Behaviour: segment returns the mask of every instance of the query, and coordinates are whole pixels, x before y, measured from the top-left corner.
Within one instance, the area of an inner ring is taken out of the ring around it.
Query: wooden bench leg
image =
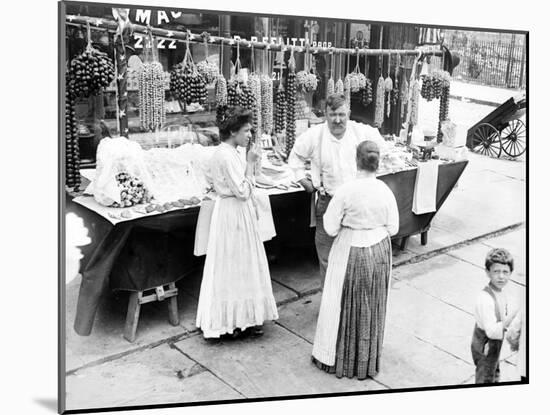
[[[143,292],[131,292],[130,295],[127,314],[126,323],[124,333],[124,338],[130,342],[135,342],[136,334],[140,311],[141,306],[140,301],[142,297]]]
[[[400,249],[402,250],[406,249],[407,243],[408,245],[409,236],[406,236],[401,239]]]
[[[179,317],[178,310],[177,295],[170,297],[168,304],[169,317],[169,321],[171,325],[175,326],[179,325]],[[170,283],[169,285],[169,289],[171,290],[176,289],[175,283]]]
[[[421,245],[427,245],[428,241],[428,231],[425,231],[421,233]]]

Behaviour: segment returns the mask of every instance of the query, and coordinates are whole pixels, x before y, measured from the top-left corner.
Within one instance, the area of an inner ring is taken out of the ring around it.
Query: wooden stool
[[[144,304],[156,301],[162,301],[165,299],[169,298],[168,308],[169,316],[169,323],[176,327],[179,323],[179,318],[177,300],[178,290],[174,282],[162,285],[155,288],[136,292],[131,292],[129,300],[127,315],[124,333],[124,338],[130,342],[134,342],[135,340],[141,305]],[[153,293],[145,295],[147,294],[145,293],[153,291]]]

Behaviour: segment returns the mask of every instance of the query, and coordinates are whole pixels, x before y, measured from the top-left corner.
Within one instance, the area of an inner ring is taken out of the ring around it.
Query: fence
[[[511,41],[481,41],[470,38],[451,38],[444,42],[449,49],[460,56],[460,64],[453,70],[453,78],[490,86],[524,89],[526,85],[525,73],[526,69],[526,55],[525,36],[512,36]]]

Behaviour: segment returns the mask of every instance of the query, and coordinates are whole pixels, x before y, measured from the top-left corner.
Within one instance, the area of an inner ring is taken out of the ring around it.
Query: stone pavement
[[[210,344],[204,340],[194,325],[200,281],[200,271],[179,282],[180,326],[174,327],[167,322],[167,305],[162,302],[143,306],[135,344],[128,343],[122,336],[128,297],[122,293],[106,295],[99,309],[92,334],[88,337],[79,337],[72,329],[80,280],[74,280],[67,286],[67,409],[179,402],[188,402],[388,389],[472,383],[474,370],[470,357],[469,342],[473,327],[473,302],[477,293],[487,282],[483,268],[483,258],[490,247],[501,246],[508,248],[516,258],[516,272],[508,288],[518,296],[525,296],[526,279],[525,210],[525,162],[492,159],[471,154],[469,164],[459,182],[433,221],[428,245],[422,246],[418,237],[412,237],[406,250],[394,252],[394,271],[386,329],[382,370],[376,378],[365,381],[339,379],[318,370],[309,362],[320,299],[316,260],[312,252],[291,251],[270,265],[275,296],[279,306],[280,320],[265,325],[265,335],[261,338]],[[502,352],[504,381],[515,379],[515,357],[506,346]]]
[[[473,308],[476,295],[487,282],[483,267],[484,254],[492,247],[505,246],[514,254],[518,266],[508,290],[518,298],[525,296],[525,227],[519,228],[416,263],[395,267],[392,280],[381,371],[375,378],[364,381],[353,379],[338,379],[315,368],[310,357],[321,293],[303,295],[308,288],[304,281],[317,285],[316,264],[305,259],[298,264],[309,269],[297,279],[286,277],[284,270],[290,263],[297,264],[294,258],[272,266],[274,281],[282,281],[294,295],[290,301],[284,289],[277,292],[280,318],[277,322],[266,323],[264,337],[209,344],[192,325],[196,304],[196,291],[185,280],[180,288],[187,291],[180,298],[182,325],[173,329],[165,320],[165,311],[157,307],[145,308],[138,332],[138,342],[132,346],[121,337],[124,312],[112,312],[113,321],[98,322],[91,337],[83,338],[83,342],[103,353],[103,359],[91,361],[87,367],[73,369],[67,377],[67,408],[83,408],[223,400],[277,396],[306,395],[336,392],[364,391],[429,386],[457,385],[473,383],[474,366],[471,361],[469,346],[473,325]],[[517,380],[514,355],[505,344],[502,354],[503,381]],[[114,306],[115,298],[107,302]]]

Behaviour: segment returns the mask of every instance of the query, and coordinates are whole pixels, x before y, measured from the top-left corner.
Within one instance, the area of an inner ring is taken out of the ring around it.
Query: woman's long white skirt
[[[245,329],[252,326],[261,325],[264,321],[277,319],[278,315],[271,282],[268,264],[264,246],[259,234],[256,213],[251,200],[243,201],[232,197],[217,199],[212,215],[207,252],[200,292],[196,325],[201,328],[205,337],[218,337],[223,334],[232,333],[235,328]]]

